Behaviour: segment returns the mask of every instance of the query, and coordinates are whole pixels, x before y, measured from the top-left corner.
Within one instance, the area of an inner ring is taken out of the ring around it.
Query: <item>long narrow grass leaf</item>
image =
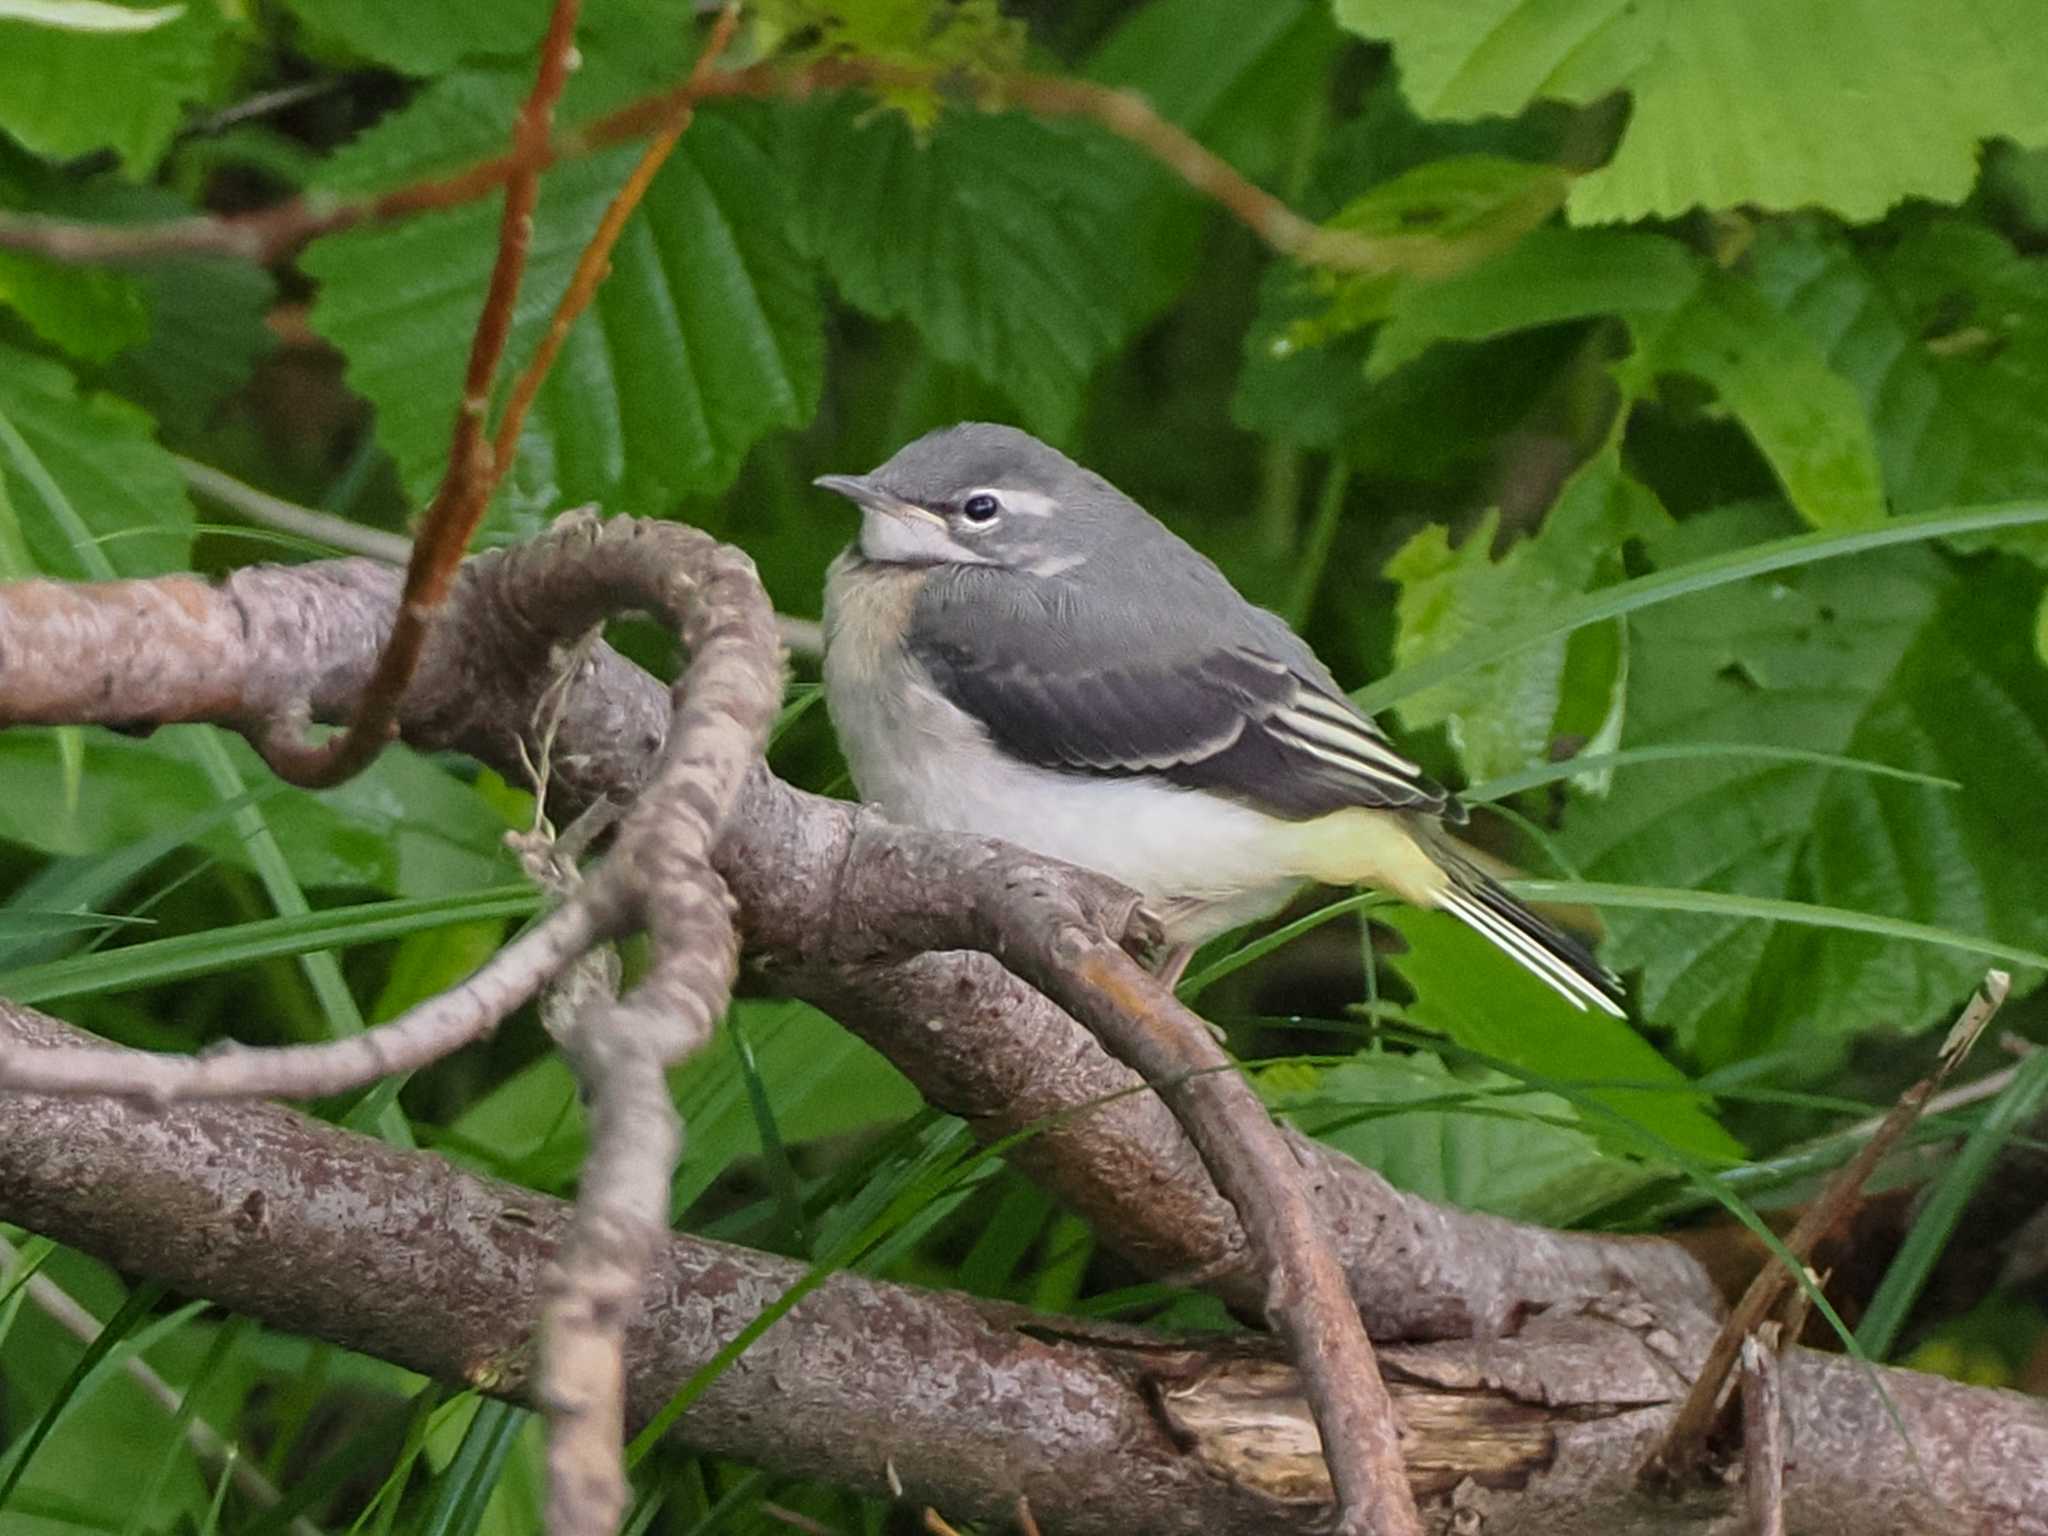
[[[472,1536],[481,1523],[513,1445],[526,1418],[526,1411],[500,1401],[481,1401],[453,1460],[438,1482],[434,1502],[417,1528],[417,1536]]]
[[[50,1403],[4,1456],[5,1476],[0,1482],[0,1511],[5,1509],[38,1449],[76,1406],[88,1400],[109,1371],[138,1350],[182,1326],[206,1307],[207,1302],[194,1302],[153,1325],[136,1331],[164,1293],[162,1285],[151,1282],[138,1285],[83,1351]]]
[[[454,923],[522,916],[535,910],[540,896],[529,886],[509,885],[453,896],[403,899],[269,918],[203,933],[182,935],[0,972],[0,994],[26,1005],[86,992],[112,992],[231,969],[263,959],[383,941]]]
[[[2036,969],[2048,969],[2048,954],[1934,926],[1846,909],[1743,894],[1594,882],[1518,880],[1510,884],[1526,900],[1739,917],[1859,933],[1946,948]]]
[[[1963,788],[1959,781],[1864,759],[1804,749],[1760,744],[1702,742],[1661,744],[1586,755],[1561,762],[1540,764],[1492,779],[1461,793],[1461,798],[1472,803],[1489,803],[1524,790],[1571,779],[1583,773],[1656,762],[1710,760],[1717,758],[1746,758],[1808,764],[1954,790]]]
[[[1872,1359],[1888,1357],[1937,1260],[1947,1245],[1967,1203],[1974,1196],[1998,1156],[2022,1125],[2030,1121],[2048,1092],[2048,1052],[2036,1052],[2021,1064],[2010,1085],[1996,1098],[1951,1163],[1935,1180],[1910,1231],[1887,1269],[1858,1330],[1857,1342]]]
[[[1557,635],[1667,601],[1769,573],[1904,544],[2048,523],[2048,502],[2019,502],[2002,505],[1945,510],[1892,518],[1878,525],[1846,532],[1816,532],[1792,536],[1674,567],[1563,601],[1536,617],[1480,633],[1444,651],[1406,666],[1351,695],[1359,707],[1373,714],[1408,696]]]

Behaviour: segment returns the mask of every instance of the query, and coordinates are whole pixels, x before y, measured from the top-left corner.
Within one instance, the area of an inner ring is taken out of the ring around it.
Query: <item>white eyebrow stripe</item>
[[[1052,498],[1041,493],[992,487],[985,487],[966,493],[970,496],[985,493],[995,496],[1006,511],[1024,516],[1047,517],[1058,511],[1058,503]]]
[[[1393,751],[1362,727],[1358,720],[1348,717],[1340,723],[1330,720],[1325,716],[1306,712],[1297,705],[1280,711],[1275,718],[1295,734],[1339,748],[1372,763],[1409,777],[1420,775],[1419,766]]]

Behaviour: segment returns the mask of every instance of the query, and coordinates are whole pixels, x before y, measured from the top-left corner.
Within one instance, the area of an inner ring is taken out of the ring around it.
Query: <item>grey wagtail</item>
[[[1242,598],[1218,568],[1105,480],[1019,429],[971,422],[925,435],[868,475],[824,475],[815,484],[852,499],[863,511],[859,537],[833,564],[826,587],[824,678],[828,708],[860,795],[906,825],[987,835],[1108,875],[1139,892],[1173,944],[1172,975],[1201,941],[1276,911],[1306,882],[1372,886],[1461,919],[1574,1004],[1620,1015],[1621,984],[1582,943],[1551,925],[1482,872],[1441,827],[1466,818],[1457,799],[1396,750],[1284,620]]]

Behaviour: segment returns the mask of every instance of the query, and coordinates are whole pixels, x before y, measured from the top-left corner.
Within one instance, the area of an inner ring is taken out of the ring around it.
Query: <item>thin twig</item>
[[[418,1069],[485,1035],[601,937],[609,936],[603,913],[587,902],[562,906],[500,950],[466,981],[359,1035],[315,1044],[275,1047],[222,1046],[195,1056],[118,1049],[46,1050],[10,1041],[0,1044],[0,1088],[44,1094],[106,1094],[158,1103],[271,1096],[308,1099],[352,1091],[395,1073]]]
[[[1837,1171],[1783,1242],[1793,1261],[1804,1266],[1818,1246],[1854,1212],[1863,1186],[1883,1159],[1914,1124],[1954,1068],[1962,1061],[2008,996],[2010,975],[1994,968],[1987,975],[1945,1039],[1933,1071],[1906,1090],[1857,1154]],[[1680,1409],[1657,1448],[1645,1461],[1641,1476],[1648,1486],[1678,1486],[1703,1464],[1707,1444],[1720,1417],[1723,1392],[1743,1345],[1768,1320],[1795,1279],[1776,1256],[1760,1271],[1722,1325]]]
[[[769,1519],[803,1533],[807,1536],[839,1536],[832,1528],[799,1512],[770,1501],[764,1500],[755,1506],[759,1513]]]
[[[189,489],[250,522],[312,540],[334,549],[402,566],[410,559],[412,542],[403,536],[363,526],[348,519],[281,499],[206,465],[178,455],[176,463]]]
[[[266,1511],[280,1502],[282,1495],[251,1459],[238,1454],[239,1448],[220,1434],[208,1421],[194,1413],[187,1419],[184,1434],[193,1454],[203,1463],[228,1472],[239,1491]],[[62,1287],[43,1273],[30,1276],[25,1287],[27,1298],[80,1342],[91,1345],[102,1333],[104,1325]],[[140,1354],[130,1352],[123,1361],[123,1371],[166,1413],[174,1417],[182,1411],[185,1395],[164,1379]],[[318,1527],[302,1516],[295,1516],[289,1525],[294,1536],[323,1536]],[[0,1237],[0,1265],[11,1269],[21,1259],[18,1249]]]
[[[1019,1536],[1043,1536],[1032,1509],[1028,1496],[1020,1494],[1016,1500],[1015,1511],[1015,1521],[1018,1528]]]
[[[128,225],[85,224],[33,215],[0,214],[0,248],[30,251],[59,261],[100,264],[143,264],[178,255],[215,254],[264,263],[279,260],[315,238],[366,223],[385,223],[483,198],[530,166],[539,169],[663,130],[681,105],[705,99],[799,97],[834,89],[930,90],[961,83],[961,76],[894,62],[859,58],[819,60],[796,69],[770,61],[656,93],[542,145],[534,162],[509,153],[360,202],[308,196],[253,213]],[[1138,147],[1242,222],[1276,251],[1309,265],[1354,272],[1392,271],[1441,253],[1441,241],[1369,236],[1319,227],[1252,182],[1132,92],[1084,80],[1024,71],[964,78],[969,89],[985,103],[1019,107],[1042,116],[1087,118]]]
[[[1765,1323],[1758,1333],[1745,1339],[1741,1347],[1742,1405],[1745,1438],[1744,1471],[1747,1500],[1754,1536],[1786,1536],[1784,1485],[1786,1457],[1784,1413],[1777,1355],[1778,1325]]]
[[[352,520],[280,498],[214,468],[181,456],[173,456],[189,488],[249,522],[324,544],[333,549],[403,567],[409,560],[413,542],[403,536],[360,525]],[[785,649],[793,655],[816,658],[823,654],[822,624],[817,620],[779,613],[775,616],[778,634]]]
[[[729,4],[722,10],[682,92],[619,191],[615,194],[580,255],[570,281],[555,308],[548,329],[528,364],[513,384],[495,434],[492,486],[507,472],[513,460],[526,415],[578,316],[585,310],[608,272],[611,253],[631,216],[691,122],[699,96],[735,33],[738,17],[737,5]]]
[[[541,174],[552,132],[553,113],[571,69],[580,0],[555,0],[532,88],[520,110],[513,134],[514,169],[506,181],[496,257],[473,336],[446,469],[411,550],[403,602],[358,714],[340,734],[315,746],[275,730],[262,743],[265,759],[282,778],[304,787],[325,787],[342,782],[372,761],[394,735],[399,702],[415,670],[431,617],[442,604],[485,508],[496,477],[485,422],[531,240]]]
[[[1140,1073],[1174,1109],[1218,1188],[1237,1211],[1266,1279],[1265,1315],[1301,1374],[1336,1493],[1335,1531],[1347,1536],[1421,1536],[1423,1529],[1401,1456],[1399,1420],[1330,1240],[1307,1195],[1300,1167],[1266,1108],[1200,1019],[1118,946],[1072,927],[1052,940],[1049,967],[1028,978],[1091,1026],[1108,1049]]]

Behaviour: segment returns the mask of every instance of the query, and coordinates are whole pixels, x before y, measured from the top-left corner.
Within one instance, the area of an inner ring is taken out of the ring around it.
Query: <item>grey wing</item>
[[[1388,742],[1375,723],[1324,681],[1319,665],[1277,653],[1300,645],[1177,643],[1161,647],[1153,633],[1119,636],[1100,611],[1083,616],[1034,606],[1028,594],[1022,601],[920,602],[910,638],[911,650],[945,698],[981,723],[1006,752],[1047,768],[1121,776],[1152,772],[1183,786],[1221,793],[1276,815],[1298,820],[1353,806],[1414,810],[1463,817],[1454,799]]]

